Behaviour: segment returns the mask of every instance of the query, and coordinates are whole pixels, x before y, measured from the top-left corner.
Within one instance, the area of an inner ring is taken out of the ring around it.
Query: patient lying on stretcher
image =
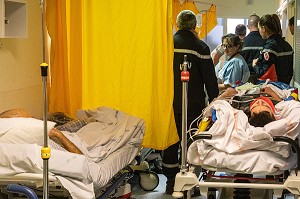
[[[233,102],[232,104],[234,108],[237,108],[243,110],[249,117],[249,123],[254,126],[257,127],[262,127],[266,124],[276,120],[274,116],[275,112],[275,105],[279,102],[285,99],[283,98],[285,97],[280,97],[274,90],[273,91],[274,87],[270,87],[266,86],[266,87],[261,88],[257,94],[255,95],[248,95],[248,99],[253,99],[253,101],[247,103],[246,106],[242,106],[238,103]],[[233,98],[239,94],[238,89],[232,88],[228,88],[227,90],[218,97],[218,99],[231,99]],[[241,99],[240,95],[235,99]],[[289,99],[293,99],[295,98],[291,98]]]
[[[210,140],[199,140],[191,145],[188,150],[188,162],[192,164],[199,165],[206,167],[223,168],[242,173],[257,173],[255,174],[272,173],[281,170],[285,170],[291,168],[295,165],[295,159],[291,154],[290,146],[286,143],[273,141],[273,136],[284,136],[294,140],[298,137],[300,129],[300,117],[299,113],[300,109],[300,102],[295,100],[282,100],[273,105],[273,103],[257,100],[252,103],[250,117],[255,116],[256,113],[264,111],[273,119],[260,126],[255,127],[254,125],[250,124],[248,115],[245,114],[243,110],[238,110],[229,103],[233,101],[232,96],[238,93],[235,89],[230,89],[220,97],[210,104],[203,114],[204,117],[212,117],[213,112],[215,112],[216,119],[211,127],[205,133],[213,135]],[[261,93],[269,91],[265,88],[260,91]],[[288,98],[288,96],[279,98]],[[219,99],[229,99],[227,100],[221,100]]]

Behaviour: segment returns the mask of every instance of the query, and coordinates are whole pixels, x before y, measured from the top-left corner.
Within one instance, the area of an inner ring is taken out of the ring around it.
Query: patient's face
[[[256,114],[264,111],[271,113],[270,114],[270,115],[274,115],[274,113],[271,106],[264,100],[263,99],[259,99],[253,103],[250,108],[251,117],[255,112]]]

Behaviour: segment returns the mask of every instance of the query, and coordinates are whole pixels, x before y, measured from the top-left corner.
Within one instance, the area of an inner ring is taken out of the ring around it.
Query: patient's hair
[[[176,22],[179,30],[194,30],[196,26],[197,23],[195,14],[192,11],[188,10],[183,10],[178,14]]]
[[[261,111],[263,112],[255,113],[251,116],[250,116],[249,120],[249,124],[256,127],[263,127],[267,124],[271,122],[276,120],[275,117],[268,112],[266,111]]]
[[[32,116],[33,115],[29,114],[29,112],[25,110],[20,108],[15,108],[17,109],[12,109],[5,111],[1,113],[0,114],[0,118],[9,118],[18,117],[31,118]]]

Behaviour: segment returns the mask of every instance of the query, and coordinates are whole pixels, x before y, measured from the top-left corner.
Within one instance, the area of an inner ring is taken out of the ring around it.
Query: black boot
[[[174,191],[175,179],[174,178],[172,179],[168,179],[166,183],[166,188],[165,193],[169,195],[172,195]]]

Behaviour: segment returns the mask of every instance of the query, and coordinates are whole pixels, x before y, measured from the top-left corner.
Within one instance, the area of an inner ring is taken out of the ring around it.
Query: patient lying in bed
[[[145,128],[145,124],[143,119],[106,107],[101,107],[94,109],[84,110],[88,116],[94,118],[94,121],[89,121],[81,120],[82,124],[78,131],[69,129],[66,125],[53,129],[56,123],[47,120],[47,132],[52,139],[57,139],[70,151],[84,154],[82,155],[67,152],[61,147],[56,149],[53,141],[49,139],[49,145],[51,149],[51,157],[49,160],[49,175],[54,176],[69,192],[73,199],[83,199],[81,198],[94,199],[103,192],[99,191],[121,170],[127,165],[132,162],[140,149]],[[1,173],[0,177],[7,177],[13,180],[12,176],[25,173],[32,174],[42,174],[44,163],[41,157],[41,149],[43,145],[44,135],[44,121],[33,118],[26,110],[14,109],[0,114],[0,151],[1,160],[0,165]],[[35,181],[31,177],[28,181]],[[38,186],[41,186],[39,178]],[[56,182],[50,184],[55,186]]]
[[[51,139],[60,145],[65,149],[70,152],[79,154],[83,154],[82,153],[71,141],[66,138],[62,132],[55,128],[51,128],[52,126],[50,128],[49,134],[49,138]],[[29,120],[35,120],[29,112],[25,110],[20,108],[15,108],[17,109],[11,109],[0,113],[0,118],[32,118]],[[90,120],[83,120],[84,122],[86,121],[88,122],[84,123],[86,125]],[[74,124],[74,122],[69,122],[71,123],[66,125],[66,126]],[[81,127],[77,126],[79,127],[78,129]],[[42,144],[40,143],[39,143],[40,145]]]
[[[93,161],[98,162],[105,158],[111,153],[127,144],[128,144],[140,147],[142,140],[145,126],[144,121],[140,118],[135,117],[117,110],[106,107],[100,107],[96,109],[86,110],[85,111],[89,117],[72,121],[64,125],[55,127],[55,123],[49,121],[47,122],[49,138],[61,146],[66,150],[73,153],[82,154],[92,159]],[[0,143],[27,144],[37,144],[43,147],[43,121],[34,118],[26,111],[22,109],[13,109],[0,114],[0,139]]]

